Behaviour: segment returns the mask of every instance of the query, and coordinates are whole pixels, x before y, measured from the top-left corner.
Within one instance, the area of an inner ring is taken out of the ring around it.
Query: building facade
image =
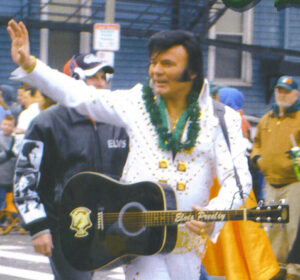
[[[147,81],[147,69],[149,61],[147,50],[147,40],[154,32],[165,29],[184,29],[192,31],[199,36],[203,47],[205,66],[204,71],[210,82],[239,88],[245,95],[244,111],[248,115],[260,117],[266,112],[273,100],[272,91],[276,78],[284,74],[293,75],[300,78],[300,7],[287,7],[278,11],[274,6],[274,0],[262,0],[254,7],[242,13],[226,8],[221,0],[213,2],[201,0],[184,1],[172,0],[133,1],[119,0],[109,0],[113,5],[109,10],[105,0],[84,1],[80,0],[58,0],[54,1],[42,0],[0,0],[0,59],[1,63],[0,78],[0,84],[11,84],[17,88],[17,84],[9,80],[10,73],[15,67],[10,56],[10,40],[6,30],[7,21],[11,18],[18,20],[23,20],[28,27],[30,36],[32,53],[59,70],[74,53],[93,51],[93,24],[98,22],[119,23],[121,28],[120,49],[114,53],[114,59],[115,73],[113,83],[113,88],[130,88],[138,82],[143,83]]]

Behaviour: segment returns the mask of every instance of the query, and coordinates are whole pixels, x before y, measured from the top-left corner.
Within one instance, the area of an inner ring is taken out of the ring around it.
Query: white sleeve
[[[124,108],[129,111],[128,105],[132,104],[127,99],[132,93],[124,90],[112,91],[104,89],[96,89],[95,87],[86,85],[85,81],[77,80],[49,67],[38,59],[37,64],[34,70],[29,74],[25,72],[21,67],[12,72],[11,79],[25,82],[39,89],[44,94],[61,104],[70,107],[74,107],[80,114],[89,115],[95,120],[110,123],[119,126],[126,126],[126,112],[124,112]]]
[[[231,153],[229,151],[220,127],[218,128],[216,140],[214,144],[215,150],[215,167],[219,183],[221,187],[217,197],[211,200],[206,208],[210,210],[219,210],[236,209],[240,208],[248,196],[252,187],[252,180],[248,165],[246,154],[246,145],[244,145],[243,137],[241,127],[241,119],[238,113],[229,108],[226,108],[225,119],[230,143]],[[242,188],[243,199],[241,198],[239,189],[237,185],[233,167],[233,162],[235,166],[240,179],[240,181]],[[216,240],[217,234],[224,224],[219,222],[215,224],[214,231],[212,235],[212,240]]]

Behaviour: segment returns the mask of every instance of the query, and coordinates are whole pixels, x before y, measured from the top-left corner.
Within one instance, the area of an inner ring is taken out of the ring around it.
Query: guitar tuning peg
[[[259,200],[258,203],[258,207],[262,207],[264,204],[264,200]]]
[[[270,200],[269,203],[270,205],[274,205],[275,204],[275,200]]]
[[[279,204],[282,204],[280,205],[285,204],[285,199],[280,199],[279,202]]]

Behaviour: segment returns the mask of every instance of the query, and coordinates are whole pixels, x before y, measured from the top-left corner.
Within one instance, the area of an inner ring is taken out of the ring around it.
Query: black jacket
[[[15,175],[14,190],[15,202],[18,209],[25,228],[33,235],[46,229],[54,230],[57,225],[57,211],[63,188],[70,177],[79,172],[84,171],[93,171],[103,173],[116,179],[120,178],[128,153],[128,137],[124,129],[102,123],[96,123],[87,118],[77,113],[74,109],[66,108],[60,105],[56,105],[40,113],[33,121],[25,136],[21,151],[17,162]]]

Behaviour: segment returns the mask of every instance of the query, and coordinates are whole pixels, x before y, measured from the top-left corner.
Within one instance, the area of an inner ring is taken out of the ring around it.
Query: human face
[[[25,106],[23,107],[28,108],[34,101],[34,99],[32,97],[30,93],[30,90],[24,90],[20,89],[22,90],[18,90],[18,99],[22,106]]]
[[[17,93],[17,98],[22,106],[24,106],[24,88],[18,88]]]
[[[287,108],[294,104],[297,99],[299,94],[297,90],[293,90],[289,91],[286,89],[282,87],[276,87],[275,90],[275,99],[278,106],[282,108]]]
[[[191,89],[192,85],[192,79],[197,76],[194,74],[190,74],[191,81],[180,81],[181,78],[187,66],[188,58],[188,54],[185,48],[181,45],[177,45],[172,47],[165,51],[161,52],[154,52],[150,59],[150,64],[148,72],[153,84],[153,88],[155,93],[161,96],[165,99],[179,99],[183,97],[186,98]]]
[[[105,89],[106,87],[106,76],[104,71],[103,70],[99,70],[95,75],[91,77],[87,77],[86,79],[86,83],[87,85],[91,85],[98,89]]]
[[[15,121],[11,120],[2,119],[1,124],[1,128],[4,134],[8,136],[12,134],[14,129],[14,122]]]
[[[40,159],[39,155],[40,151],[39,147],[34,147],[36,148],[33,148],[31,152],[30,152],[28,156],[30,160],[30,162],[35,168],[39,166]]]
[[[35,96],[35,101],[39,104],[39,108],[42,110],[44,110],[48,108],[49,107],[55,103],[51,100],[51,99],[44,95],[39,91],[37,89]]]

